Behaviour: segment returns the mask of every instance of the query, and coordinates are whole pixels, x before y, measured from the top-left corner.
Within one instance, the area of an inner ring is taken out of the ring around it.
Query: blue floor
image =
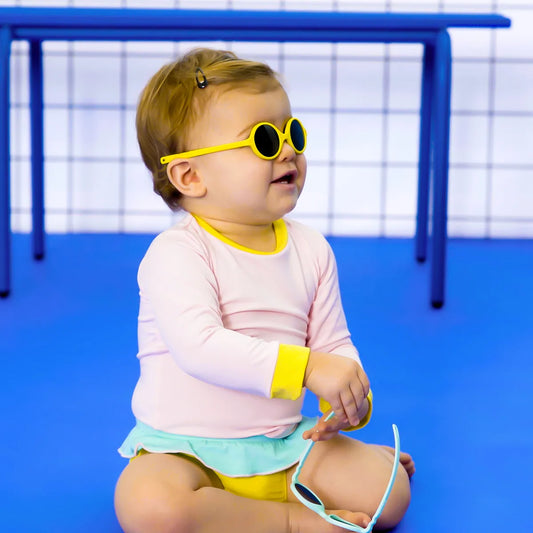
[[[533,429],[533,241],[498,241],[452,240],[449,245],[447,299],[444,309],[435,312],[428,304],[428,267],[412,260],[412,240],[335,238],[331,241],[337,256],[345,309],[355,342],[360,351],[374,391],[375,413],[371,424],[357,435],[367,441],[392,443],[391,422],[399,426],[403,448],[413,454],[418,468],[412,483],[413,502],[397,533],[532,532]],[[115,452],[132,423],[129,403],[138,372],[136,357],[137,265],[152,237],[109,235],[49,236],[47,258],[42,263],[29,260],[30,237],[18,235],[13,240],[13,294],[0,302],[0,330],[2,431],[3,457],[0,479],[0,532],[120,532],[113,510],[113,486],[125,462]],[[309,397],[306,412],[314,415],[315,404]]]

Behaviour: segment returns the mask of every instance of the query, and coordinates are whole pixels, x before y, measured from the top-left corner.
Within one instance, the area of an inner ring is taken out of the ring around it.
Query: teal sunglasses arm
[[[296,488],[296,486],[303,465],[315,443],[311,439],[302,456],[296,470],[293,475],[291,485],[291,489],[301,502],[328,522],[342,528],[359,533],[370,533],[382,512],[390,495],[396,477],[399,464],[400,452],[400,441],[399,432],[397,427],[394,423],[392,426],[394,437],[394,458],[392,470],[386,490],[370,522],[366,528],[351,523],[335,515],[328,515],[325,511],[324,505],[311,502],[303,497]],[[309,488],[305,487],[319,502],[320,500]],[[325,420],[329,420],[335,415],[332,411]]]

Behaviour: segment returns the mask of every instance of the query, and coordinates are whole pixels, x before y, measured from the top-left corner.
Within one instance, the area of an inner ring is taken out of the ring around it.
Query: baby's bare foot
[[[406,471],[410,479],[416,471],[414,461],[408,453],[404,452],[400,452],[400,457],[399,461]],[[394,448],[384,445],[376,445],[377,447],[382,449],[394,456]]]
[[[317,530],[323,533],[345,533],[346,529],[329,523],[317,514],[300,504],[293,505],[289,514],[290,528],[290,533],[316,533]],[[366,527],[370,521],[370,517],[366,514],[361,512],[352,512],[344,510],[338,510],[336,511],[326,511],[327,514],[334,514],[345,520],[362,527]]]

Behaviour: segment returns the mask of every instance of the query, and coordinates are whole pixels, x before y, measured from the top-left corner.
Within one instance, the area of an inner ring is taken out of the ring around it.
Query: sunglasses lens
[[[317,496],[304,486],[298,483],[294,485],[299,494],[309,502],[313,504],[320,505],[321,505],[321,501],[316,497]]]
[[[306,143],[305,134],[302,124],[297,120],[292,120],[290,127],[290,137],[293,145],[296,151],[300,153],[304,151]]]
[[[274,128],[266,124],[262,124],[255,132],[254,139],[257,150],[264,156],[268,158],[274,157],[278,152],[280,145],[279,135]]]

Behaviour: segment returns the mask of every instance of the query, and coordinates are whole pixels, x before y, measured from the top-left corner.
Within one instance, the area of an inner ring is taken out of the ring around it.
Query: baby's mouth
[[[272,181],[271,183],[276,184],[274,183],[286,184],[290,184],[294,183],[295,179],[295,175],[291,173],[287,173],[289,174],[284,175],[277,179]]]

